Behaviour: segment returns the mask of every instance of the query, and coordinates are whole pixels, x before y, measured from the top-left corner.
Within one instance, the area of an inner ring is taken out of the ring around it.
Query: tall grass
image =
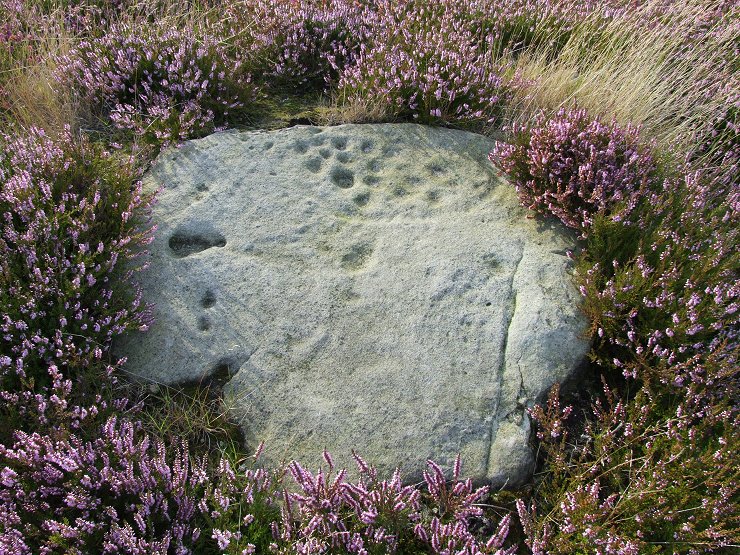
[[[678,161],[695,153],[703,138],[712,131],[707,124],[720,116],[731,100],[731,90],[738,91],[737,60],[737,38],[740,28],[740,9],[737,4],[690,0],[686,2],[666,2],[662,0],[650,0],[606,20],[598,13],[589,15],[573,29],[564,45],[557,43],[543,43],[524,50],[516,56],[515,71],[528,85],[519,88],[508,110],[508,120],[528,121],[540,111],[554,113],[561,107],[569,108],[575,103],[595,116],[615,120],[623,126],[634,124],[642,126],[644,135],[671,150]]]
[[[74,130],[78,127],[81,107],[68,91],[56,89],[53,76],[56,66],[56,58],[67,53],[72,41],[72,35],[65,26],[65,11],[57,9],[42,16],[39,8],[31,3],[5,2],[0,8],[0,18],[5,22],[1,32],[4,36],[0,40],[0,124],[6,127],[21,127],[27,129],[35,126],[44,129],[48,135],[59,136],[67,126]]]

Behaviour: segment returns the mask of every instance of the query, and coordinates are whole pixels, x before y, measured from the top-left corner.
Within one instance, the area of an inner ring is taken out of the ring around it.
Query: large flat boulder
[[[473,133],[408,124],[294,128],[269,132],[225,132],[194,141],[162,154],[146,178],[148,186],[161,188],[154,216],[158,227],[142,282],[146,300],[156,303],[155,323],[147,333],[131,333],[115,347],[118,354],[128,356],[127,370],[145,379],[171,384],[203,379],[214,372],[229,372],[224,399],[252,442],[265,441],[268,462],[297,459],[314,466],[326,447],[340,463],[350,466],[353,448],[384,471],[400,466],[409,480],[418,477],[427,457],[448,465],[461,452],[467,477],[511,486],[525,481],[532,470],[528,417],[524,411],[552,385],[570,377],[586,355],[585,323],[571,278],[566,250],[575,246],[574,236],[555,224],[527,218],[511,185],[497,178],[487,158],[493,142]]]

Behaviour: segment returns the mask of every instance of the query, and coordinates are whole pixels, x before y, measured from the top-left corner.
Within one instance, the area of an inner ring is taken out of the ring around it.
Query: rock
[[[565,251],[575,245],[575,237],[556,224],[527,218],[511,185],[497,178],[487,158],[492,141],[466,132],[403,124],[293,128],[269,132],[219,133],[163,153],[147,176],[147,186],[161,188],[154,216],[158,227],[142,282],[146,300],[156,302],[155,323],[148,333],[131,333],[116,345],[116,353],[128,357],[127,369],[142,378],[170,384],[226,374],[225,401],[253,444],[265,440],[267,464],[294,458],[315,467],[326,447],[340,464],[353,468],[352,449],[387,473],[400,464],[407,479],[418,479],[428,457],[449,468],[458,452],[463,456],[465,476],[499,485],[520,485],[532,472],[533,458],[528,444],[530,424],[524,409],[542,396],[551,385],[571,377],[589,348]]]

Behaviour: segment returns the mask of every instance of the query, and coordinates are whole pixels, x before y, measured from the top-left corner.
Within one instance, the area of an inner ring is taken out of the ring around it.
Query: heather
[[[143,140],[156,143],[180,140],[210,131],[226,122],[233,113],[243,109],[255,98],[256,90],[250,85],[251,77],[244,61],[230,59],[227,50],[217,38],[188,24],[182,29],[173,29],[169,23],[144,26],[125,24],[113,26],[105,36],[83,40],[65,57],[59,60],[58,80],[78,91],[96,116],[109,120],[116,128],[130,130]]]
[[[357,97],[368,103],[385,103],[388,114],[393,118],[410,119],[422,122],[460,122],[479,121],[489,123],[494,122],[508,93],[502,79],[505,68],[476,43],[475,34],[454,19],[455,9],[444,9],[438,18],[430,17],[425,8],[402,6],[383,15],[375,29],[375,39],[362,44],[355,63],[342,72],[338,87],[340,97],[357,102]]]
[[[138,292],[125,285],[135,268],[123,265],[137,256],[136,247],[146,243],[149,231],[138,227],[148,201],[143,195],[135,173],[125,164],[115,161],[109,153],[97,149],[82,138],[76,139],[70,134],[57,141],[51,140],[40,130],[32,129],[25,138],[5,138],[0,177],[3,186],[0,207],[3,215],[0,249],[2,253],[2,355],[0,362],[4,387],[29,381],[44,381],[47,367],[56,365],[69,375],[102,359],[113,337],[129,326],[146,327],[147,317]]]
[[[635,2],[323,1],[204,2],[3,2],[0,32],[0,110],[3,132],[0,160],[0,416],[0,553],[727,553],[738,546],[738,230],[740,151],[738,140],[738,7],[732,2],[654,0]],[[472,128],[500,139],[490,157],[538,219],[556,218],[582,235],[574,261],[594,344],[581,390],[556,389],[533,410],[540,468],[531,485],[516,492],[492,492],[463,480],[464,460],[447,470],[430,461],[423,484],[404,484],[399,475],[381,476],[357,454],[354,475],[336,467],[327,452],[323,469],[305,469],[298,460],[266,470],[239,437],[218,400],[218,387],[151,388],[128,381],[125,361],[112,360],[110,344],[119,333],[149,324],[146,302],[136,289],[136,274],[152,227],[139,177],[150,160],[137,144],[170,145],[225,127],[258,124],[270,107],[289,98],[306,107],[310,121],[411,121]]]
[[[355,59],[361,46],[367,39],[371,27],[370,14],[357,3],[345,0],[328,3],[296,2],[281,2],[273,0],[264,0],[228,6],[229,14],[226,23],[234,37],[243,57],[246,50],[255,58],[255,72],[259,81],[267,88],[274,90],[322,90],[336,81],[338,73]],[[254,26],[254,30],[245,37],[242,29]]]
[[[585,110],[574,109],[568,110],[560,109],[553,117],[547,117],[542,111],[526,126],[513,126],[508,143],[499,143],[490,156],[491,161],[510,177],[523,205],[544,214],[551,214],[559,218],[566,226],[577,229],[584,234],[592,222],[593,215],[610,212],[613,220],[625,219],[657,172],[657,165],[650,153],[640,142],[639,129],[629,126],[622,130],[614,121],[606,124],[589,116]]]

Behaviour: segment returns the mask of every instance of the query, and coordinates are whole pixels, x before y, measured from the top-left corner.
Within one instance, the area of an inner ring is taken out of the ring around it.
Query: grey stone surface
[[[128,356],[127,369],[142,378],[170,384],[201,379],[217,370],[228,370],[230,381],[225,387],[225,400],[252,443],[266,441],[266,463],[295,458],[315,467],[326,447],[341,464],[352,466],[351,449],[389,473],[398,464],[409,479],[418,477],[427,457],[449,466],[460,451],[466,477],[516,486],[532,471],[528,416],[523,412],[555,382],[567,379],[586,355],[585,325],[564,252],[575,245],[574,237],[556,225],[525,217],[512,186],[497,178],[487,158],[493,142],[473,133],[403,124],[293,128],[270,132],[219,133],[163,153],[146,178],[147,186],[161,188],[154,218],[159,227],[142,281],[146,300],[156,303],[156,322],[148,333],[132,333],[116,345],[117,354]]]

